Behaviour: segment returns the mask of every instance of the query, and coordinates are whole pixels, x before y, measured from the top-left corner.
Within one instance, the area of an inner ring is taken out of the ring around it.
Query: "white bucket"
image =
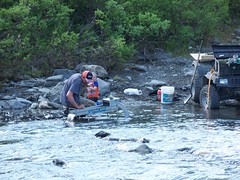
[[[173,103],[174,94],[175,88],[171,86],[162,86],[161,89],[161,103],[164,104],[169,104]]]

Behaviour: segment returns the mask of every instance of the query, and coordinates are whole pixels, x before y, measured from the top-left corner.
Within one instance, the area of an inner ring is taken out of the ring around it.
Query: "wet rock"
[[[106,140],[111,141],[120,141],[118,142],[123,141],[121,142],[126,141],[135,142],[148,143],[151,141],[145,138],[111,138],[106,136],[110,136],[111,134],[107,132],[103,131],[99,131],[99,132],[95,134],[96,137],[103,138]]]
[[[61,166],[61,167],[67,164],[66,163],[66,162],[62,160],[58,159],[54,159],[52,162],[55,163],[53,164],[57,166]]]
[[[110,133],[103,131],[101,131],[95,134],[96,137],[102,138],[106,137],[110,135]]]
[[[137,138],[139,139],[135,138],[104,138],[105,140],[112,141],[126,142],[127,141],[134,142],[149,143],[150,141],[150,140],[143,138]]]
[[[192,148],[186,147],[177,149],[179,151],[184,152],[182,151],[191,152],[193,151]]]
[[[145,144],[143,144],[141,145],[137,148],[132,150],[127,151],[130,152],[135,152],[141,154],[148,154],[153,152],[154,151]]]
[[[150,141],[150,140],[143,138],[138,139],[139,142],[145,143],[149,143]]]

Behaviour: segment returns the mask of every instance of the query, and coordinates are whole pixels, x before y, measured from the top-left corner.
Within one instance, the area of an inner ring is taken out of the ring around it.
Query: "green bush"
[[[84,62],[100,64],[110,70],[121,67],[137,51],[141,51],[157,47],[176,52],[183,52],[188,50],[189,42],[198,44],[200,39],[205,39],[205,41],[217,36],[226,27],[225,24],[230,24],[230,18],[235,19],[235,23],[239,18],[239,4],[237,0],[218,0],[206,1],[184,0],[169,0],[165,1],[153,0],[90,0],[92,1],[84,0],[79,1],[75,0],[64,0],[60,1],[56,0],[21,0],[17,1],[9,0],[1,0],[0,5],[0,68],[5,70],[0,72],[0,79],[13,78],[18,78],[24,75],[38,76],[50,74],[54,68],[59,68],[63,67],[72,68],[79,63]]]
[[[76,46],[77,40],[77,34],[69,32],[69,15],[72,11],[68,7],[61,4],[56,0],[43,0],[39,1],[31,0],[21,0],[17,3],[9,8],[0,8],[0,31],[2,35],[0,39],[0,49],[2,62],[0,67],[7,70],[0,73],[0,78],[7,78],[18,77],[27,73],[30,74],[34,74],[36,70],[40,70],[42,75],[50,72],[57,64],[65,64],[66,59],[68,63],[69,55]],[[63,55],[60,58],[59,54]]]

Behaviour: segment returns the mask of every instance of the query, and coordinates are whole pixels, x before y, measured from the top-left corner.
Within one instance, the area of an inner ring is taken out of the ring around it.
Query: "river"
[[[171,179],[173,180],[194,179],[240,179],[240,114],[239,107],[229,106],[224,106],[217,110],[205,110],[199,107],[179,102],[169,105],[163,105],[155,102],[142,105],[138,102],[127,106],[131,118],[127,121],[121,118],[117,119],[106,117],[98,118],[93,121],[77,123],[75,127],[65,127],[62,119],[33,121],[14,123],[9,123],[0,127],[0,180],[6,180],[54,179],[61,180],[72,179],[81,180],[165,180]],[[141,154],[133,152],[128,152],[128,150],[137,148],[142,144],[139,142],[121,142],[109,141],[95,137],[94,135],[101,130],[111,133],[110,137],[125,138],[145,138],[151,141],[145,144],[154,151],[149,154]],[[63,166],[56,166],[53,162],[54,159],[60,159],[67,163]]]

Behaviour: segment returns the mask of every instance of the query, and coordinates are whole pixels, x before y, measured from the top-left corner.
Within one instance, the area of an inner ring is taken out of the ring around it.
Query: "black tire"
[[[200,92],[200,105],[205,108],[210,109],[218,109],[220,105],[220,98],[218,93],[216,89],[213,85],[210,85],[210,92],[209,99],[209,103],[207,103],[208,95],[208,85],[207,85],[203,86],[203,87]]]
[[[192,100],[195,102],[199,103],[199,98],[201,89],[201,85],[200,74],[199,76],[198,71],[195,75],[193,82],[191,91],[192,95]]]

